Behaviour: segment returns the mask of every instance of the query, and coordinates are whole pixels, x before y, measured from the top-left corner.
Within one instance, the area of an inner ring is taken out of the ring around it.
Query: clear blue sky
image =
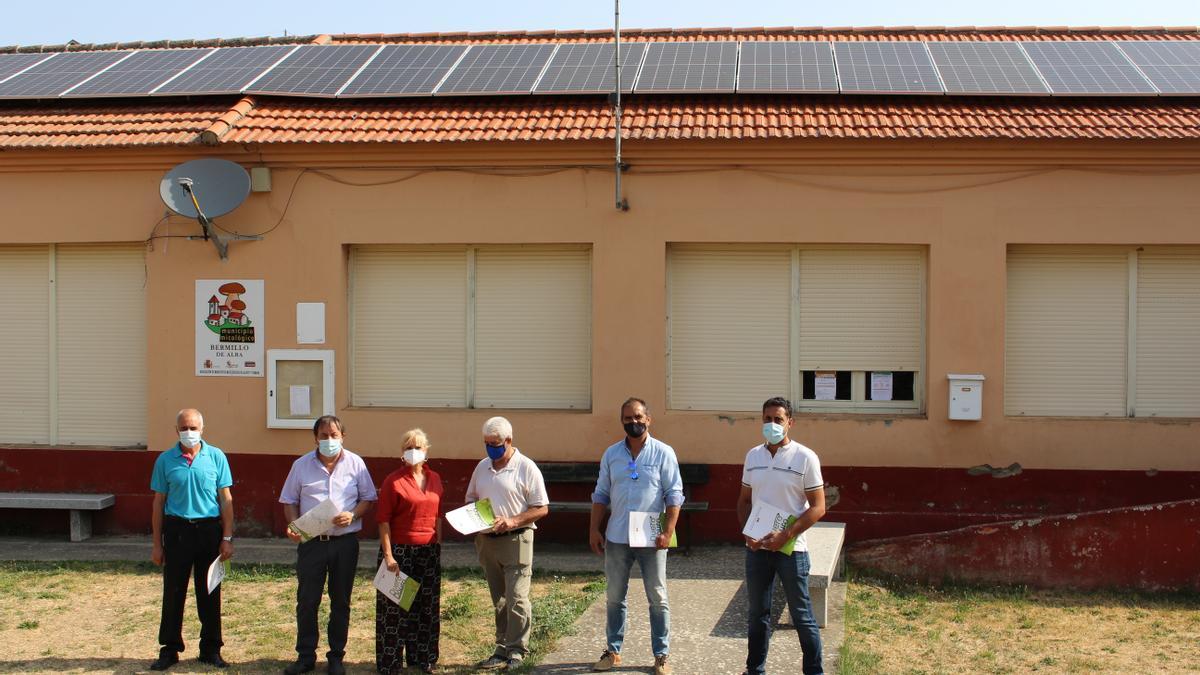
[[[478,0],[466,1],[440,0],[248,0],[225,2],[177,0],[8,0],[0,20],[0,45],[58,44],[71,40],[94,42],[277,35],[358,32],[484,31],[488,30],[600,28],[612,26],[613,0]],[[1200,25],[1199,0],[856,0],[625,0],[622,4],[623,27],[927,25]]]

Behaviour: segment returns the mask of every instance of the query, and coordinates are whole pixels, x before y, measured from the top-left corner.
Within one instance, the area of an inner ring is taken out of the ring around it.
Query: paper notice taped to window
[[[893,376],[892,372],[873,371],[871,374],[871,400],[880,401],[891,401],[893,398]]]
[[[308,385],[293,385],[289,387],[289,415],[293,417],[307,417],[311,416],[310,392],[312,388]]]
[[[837,392],[837,375],[836,371],[816,371],[814,374],[814,396],[816,400],[836,400]]]

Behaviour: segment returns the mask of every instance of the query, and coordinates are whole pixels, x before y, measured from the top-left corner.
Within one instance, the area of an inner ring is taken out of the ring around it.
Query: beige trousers
[[[495,612],[496,636],[495,655],[504,658],[516,657],[523,658],[528,654],[532,612],[529,598],[532,566],[534,530],[530,529],[518,534],[494,537],[484,534],[477,535],[475,539],[476,550],[488,584]]]

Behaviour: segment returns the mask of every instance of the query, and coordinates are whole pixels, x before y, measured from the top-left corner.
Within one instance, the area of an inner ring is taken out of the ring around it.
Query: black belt
[[[359,534],[356,532],[352,532],[350,533],[346,533],[339,535],[319,535],[313,538],[309,541],[329,541],[333,539],[340,539],[340,538],[353,536]]]
[[[488,536],[494,538],[504,537],[512,535],[519,535],[531,529],[529,526],[517,529],[511,530],[502,533],[484,532]]]
[[[221,521],[220,517],[211,517],[194,519],[190,519],[168,514],[164,514],[166,519],[169,519],[180,523],[197,524],[204,523],[217,522]]]

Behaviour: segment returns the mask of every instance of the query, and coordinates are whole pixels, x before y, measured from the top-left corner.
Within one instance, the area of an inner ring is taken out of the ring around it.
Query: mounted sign
[[[261,377],[263,373],[265,307],[264,280],[196,280],[196,301],[193,319],[195,323],[195,375],[200,376],[246,376]]]
[[[334,363],[332,350],[289,350],[282,349],[267,351],[267,400],[268,428],[301,429],[310,429],[320,415],[334,414]]]

